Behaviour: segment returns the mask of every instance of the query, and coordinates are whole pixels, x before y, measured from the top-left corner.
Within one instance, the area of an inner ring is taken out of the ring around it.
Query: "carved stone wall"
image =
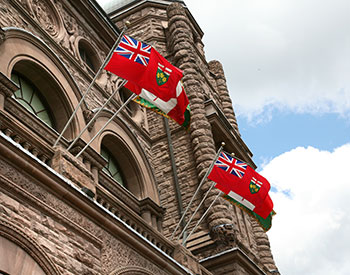
[[[143,268],[157,275],[170,274],[154,264],[148,259],[141,255],[122,240],[106,231],[86,216],[66,202],[44,188],[45,183],[39,183],[29,175],[12,166],[0,158],[0,218],[5,220],[14,226],[23,228],[25,235],[36,242],[45,252],[58,269],[61,274],[110,274],[118,268],[135,267]]]

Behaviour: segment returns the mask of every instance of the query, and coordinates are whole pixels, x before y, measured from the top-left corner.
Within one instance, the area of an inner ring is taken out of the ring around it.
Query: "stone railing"
[[[172,254],[174,249],[173,244],[166,239],[161,233],[162,229],[162,221],[164,209],[156,204],[151,199],[147,198],[140,200],[136,198],[127,190],[116,182],[103,172],[100,172],[99,183],[96,188],[96,201],[109,211],[115,215],[156,246],[168,255]]]
[[[54,155],[54,151],[46,142],[36,135],[29,129],[25,127],[15,119],[8,113],[0,110],[0,130],[7,136],[23,147],[26,150],[46,164],[48,164]]]

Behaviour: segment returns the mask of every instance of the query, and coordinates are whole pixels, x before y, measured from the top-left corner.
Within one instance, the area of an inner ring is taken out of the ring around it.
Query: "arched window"
[[[14,93],[13,99],[28,110],[28,111],[38,117],[42,121],[57,132],[60,133],[68,120],[71,113],[71,107],[64,91],[64,88],[53,73],[52,73],[33,60],[23,59],[14,64],[11,74],[11,79],[16,83],[17,83],[20,89]],[[65,132],[63,136],[68,139],[72,138],[74,131],[74,123],[71,123]],[[21,113],[17,115],[23,122],[27,121],[24,114]],[[56,71],[58,77],[60,76],[59,71]]]
[[[120,184],[125,187],[126,187],[123,174],[117,161],[114,157],[110,152],[108,152],[110,151],[103,146],[101,148],[101,155],[106,159],[107,163],[107,164],[103,169],[104,173],[105,172]]]
[[[79,44],[79,52],[80,56],[83,61],[83,63],[84,61],[93,72],[94,70],[94,66],[92,61],[89,55],[85,49],[86,48],[82,48]]]
[[[38,117],[48,125],[54,129],[54,121],[51,112],[45,99],[42,94],[36,86],[28,79],[21,75],[16,72],[12,72],[11,79],[20,87],[14,94],[15,99],[29,111]]]
[[[81,59],[87,66],[90,69],[94,72],[96,72],[98,67],[99,67],[99,59],[97,54],[95,51],[87,41],[83,39],[80,39],[78,44],[79,54]]]

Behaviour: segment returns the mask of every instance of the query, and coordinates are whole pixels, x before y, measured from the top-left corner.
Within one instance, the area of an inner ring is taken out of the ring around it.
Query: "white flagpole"
[[[205,175],[202,179],[200,183],[190,201],[181,218],[174,230],[172,234],[170,239],[172,240],[180,224],[184,218],[188,210],[197,194],[207,177],[211,171],[222,150],[226,143],[222,142],[221,146],[217,152],[215,157],[213,161],[207,171]],[[187,227],[190,221],[189,221],[179,236],[181,236]]]
[[[137,96],[136,94],[132,94],[127,100],[113,115],[104,125],[95,135],[86,145],[76,156],[78,158],[85,150],[96,138],[107,126],[118,114],[127,104]]]
[[[54,144],[54,146],[56,146],[66,130],[73,119],[79,108],[83,102],[86,96],[94,84],[95,84],[96,80],[101,72],[109,61],[115,48],[116,48],[120,41],[129,24],[128,25],[127,21],[124,27],[120,33],[117,39],[112,47],[109,52],[104,61],[97,72],[96,73],[92,81],[86,91],[83,95],[80,101],[76,107],[70,118],[67,122],[64,128],[57,139]]]
[[[202,216],[198,221],[194,228],[192,230],[189,234],[183,241],[183,244],[185,247],[186,243],[186,242],[197,228],[198,226],[202,221],[206,215],[209,211],[209,210],[218,198],[218,197],[224,192],[220,191],[210,205]]]
[[[111,95],[105,103],[100,107],[98,111],[80,133],[73,141],[69,146],[67,149],[68,152],[73,146],[86,130],[92,123],[94,120],[104,108],[110,101],[114,96],[120,89],[122,87],[126,84],[127,80],[123,80],[119,86],[117,88]]]
[[[193,213],[186,225],[183,229],[182,232],[178,235],[177,240],[181,239],[180,238],[180,237],[187,228],[195,215],[205,200],[212,189],[216,183],[214,181],[212,184],[205,194],[205,196],[204,196],[194,212]],[[215,161],[214,162],[215,164]]]

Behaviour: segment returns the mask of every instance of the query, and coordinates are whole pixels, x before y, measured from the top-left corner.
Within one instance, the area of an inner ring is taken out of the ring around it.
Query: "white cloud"
[[[265,166],[261,172],[278,191],[271,194],[277,214],[274,218],[272,228],[268,233],[274,258],[281,273],[285,275],[300,274],[309,274],[326,275],[333,274],[342,275],[349,274],[350,266],[350,218],[348,202],[350,198],[350,179],[349,175],[350,167],[349,157],[350,153],[350,143],[336,149],[332,152],[318,150],[312,147],[304,148],[300,147],[276,157]]]
[[[266,107],[313,113],[328,112],[333,112],[350,117],[350,33],[347,28],[350,24],[350,17],[347,13],[350,9],[350,1],[344,0],[287,0],[283,1],[271,0],[252,0],[248,1],[234,0],[229,0],[220,1],[220,5],[213,5],[213,1],[201,0],[186,0],[187,5],[199,23],[205,33],[204,38],[205,48],[208,59],[219,59],[223,64],[231,95],[238,114],[250,117],[263,113]]]

